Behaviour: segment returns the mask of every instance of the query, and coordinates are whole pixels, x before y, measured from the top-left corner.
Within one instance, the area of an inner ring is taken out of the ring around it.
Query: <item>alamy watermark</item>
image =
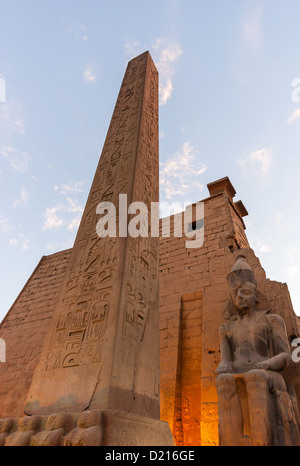
[[[293,101],[293,102],[297,103],[300,102],[300,78],[294,78],[291,84],[291,86],[295,88],[292,93],[291,97]]]
[[[296,363],[300,361],[300,338],[294,338],[291,344],[292,347],[296,347],[292,352],[291,358],[292,356],[292,361]]]
[[[0,338],[0,362],[6,362],[6,344],[4,339]]]
[[[0,103],[5,103],[6,101],[6,84],[5,79],[1,74],[0,77]]]
[[[125,237],[129,236],[134,238],[141,237],[170,237],[172,233],[176,237],[186,236],[185,244],[186,248],[198,248],[202,246],[204,241],[204,203],[202,202],[186,206],[183,212],[178,213],[174,213],[174,207],[178,211],[180,206],[179,203],[173,204],[155,202],[151,202],[150,210],[144,202],[134,202],[128,205],[127,202],[127,194],[119,194],[119,205],[116,207],[113,203],[108,201],[99,203],[96,209],[96,214],[101,216],[97,222],[96,229],[98,237]],[[168,212],[168,215],[160,220],[160,211]],[[170,219],[172,216],[174,224],[172,229]]]

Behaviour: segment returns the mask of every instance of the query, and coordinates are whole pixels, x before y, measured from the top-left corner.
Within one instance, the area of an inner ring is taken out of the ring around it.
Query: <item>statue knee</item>
[[[247,387],[260,389],[262,390],[266,388],[266,387],[269,388],[269,377],[266,371],[259,369],[255,370],[255,369],[245,373],[244,378],[245,383]]]
[[[220,399],[230,400],[237,392],[237,388],[235,380],[231,374],[219,374],[216,380],[216,383],[218,395]]]

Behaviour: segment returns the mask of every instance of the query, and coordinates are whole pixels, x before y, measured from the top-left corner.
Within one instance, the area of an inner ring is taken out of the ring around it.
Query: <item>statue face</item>
[[[255,309],[256,304],[257,300],[256,293],[256,289],[253,285],[249,285],[245,284],[236,289],[233,298],[235,306],[243,313],[241,314],[246,314],[250,311]]]

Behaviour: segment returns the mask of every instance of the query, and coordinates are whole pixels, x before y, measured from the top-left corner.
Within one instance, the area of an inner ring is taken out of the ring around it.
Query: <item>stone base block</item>
[[[60,413],[43,416],[33,415],[17,419],[13,418],[0,419],[0,446],[174,446],[174,440],[169,427],[166,422],[115,410],[91,410],[78,413]]]

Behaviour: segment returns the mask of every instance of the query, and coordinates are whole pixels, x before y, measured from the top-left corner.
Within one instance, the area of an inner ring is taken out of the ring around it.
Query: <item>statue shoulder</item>
[[[229,326],[230,322],[228,321],[224,322],[221,326],[220,325],[219,332],[221,336],[226,336],[229,332]]]
[[[285,330],[286,328],[285,322],[283,318],[277,314],[268,313],[266,316],[267,321],[272,325],[270,326],[280,329]]]

